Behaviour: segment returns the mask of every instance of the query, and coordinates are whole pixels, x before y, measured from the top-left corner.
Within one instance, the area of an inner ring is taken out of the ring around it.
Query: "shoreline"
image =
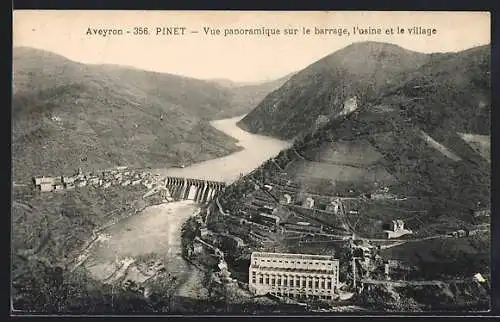
[[[189,218],[196,215],[200,209],[193,205],[192,201],[179,201],[150,205],[123,218],[115,223],[104,228],[100,227],[99,234],[105,233],[110,236],[102,245],[95,241],[91,250],[87,251],[86,261],[90,261],[92,265],[87,268],[96,279],[101,280],[107,269],[115,270],[112,266],[115,261],[124,258],[137,258],[151,254],[160,258],[169,273],[181,276],[187,264],[178,254],[181,250],[180,236],[182,224]],[[140,215],[145,217],[139,219],[134,215]],[[117,224],[123,224],[118,228]],[[125,219],[131,220],[128,223]]]
[[[66,268],[76,261],[81,256],[86,256],[83,258],[76,264],[68,270],[72,272],[85,263],[88,258],[89,254],[88,254],[100,239],[101,237],[100,233],[105,230],[133,216],[140,215],[146,208],[155,205],[147,205],[133,211],[131,211],[132,207],[125,212],[129,212],[128,214],[122,217],[115,218],[111,220],[99,227],[92,230],[91,236],[72,259],[68,259],[65,264]],[[171,202],[165,202],[160,204],[167,204]]]

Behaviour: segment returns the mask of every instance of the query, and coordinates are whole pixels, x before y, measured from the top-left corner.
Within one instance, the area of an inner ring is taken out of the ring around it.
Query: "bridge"
[[[207,203],[211,201],[216,194],[224,190],[226,186],[226,183],[217,181],[189,178],[169,176],[165,178],[165,185],[172,198],[179,200],[192,200],[199,203]]]

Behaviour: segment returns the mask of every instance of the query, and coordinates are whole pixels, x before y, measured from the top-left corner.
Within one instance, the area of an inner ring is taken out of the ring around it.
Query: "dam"
[[[224,190],[226,186],[225,182],[207,180],[190,178],[176,177],[166,177],[165,182],[165,186],[171,197],[177,200],[192,200],[198,203],[202,204],[210,202],[216,195]]]

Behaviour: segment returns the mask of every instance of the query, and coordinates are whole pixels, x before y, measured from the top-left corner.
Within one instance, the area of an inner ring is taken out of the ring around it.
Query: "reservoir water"
[[[152,172],[165,176],[184,177],[220,181],[231,182],[237,179],[241,173],[244,175],[250,172],[268,159],[276,155],[282,150],[290,146],[290,142],[283,141],[273,138],[261,135],[252,134],[243,130],[235,124],[245,116],[234,117],[234,118],[212,121],[211,125],[220,131],[239,140],[239,145],[245,149],[235,153],[219,158],[197,163],[185,168],[157,169]]]

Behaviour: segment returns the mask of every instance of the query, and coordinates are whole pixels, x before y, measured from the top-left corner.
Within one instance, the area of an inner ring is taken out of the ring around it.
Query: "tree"
[[[182,226],[181,230],[181,234],[182,254],[185,258],[190,259],[194,248],[193,243],[196,236],[200,236],[200,225],[195,217],[190,217]]]
[[[103,284],[91,278],[85,270],[77,270],[73,272],[64,272],[57,268],[48,267],[38,262],[26,262],[21,272],[17,271],[17,275],[13,280],[13,305],[14,309],[26,312],[43,313],[105,313],[154,312],[153,308],[140,293]]]
[[[206,288],[207,289],[209,298],[211,298],[216,295],[216,286],[217,286],[213,278],[213,273],[210,271],[206,271],[203,278],[203,284]]]
[[[155,282],[150,288],[150,292],[149,296],[148,301],[152,309],[156,312],[169,312],[171,307],[171,301],[177,285],[175,277],[169,274],[165,277],[161,277],[155,280]]]

